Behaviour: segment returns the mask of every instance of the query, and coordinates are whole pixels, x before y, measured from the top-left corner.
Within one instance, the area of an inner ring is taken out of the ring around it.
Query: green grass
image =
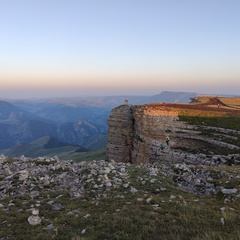
[[[190,124],[201,126],[209,126],[221,128],[231,129],[240,131],[240,117],[236,116],[217,117],[204,117],[190,116],[186,116],[180,115],[179,118],[180,121],[184,121]]]
[[[76,162],[84,161],[99,160],[106,159],[106,152],[104,148],[103,150],[99,150],[86,152],[82,152],[72,153],[68,155],[63,155],[65,156],[58,155],[59,159],[64,160],[72,159],[73,160]]]
[[[42,188],[40,196],[33,199],[26,195],[19,197],[10,196],[0,201],[9,210],[5,211],[0,207],[0,238],[13,240],[30,239],[32,240],[53,239],[63,240],[68,239],[88,239],[95,240],[101,239],[112,240],[116,239],[123,240],[157,239],[172,240],[178,239],[183,240],[197,239],[205,240],[222,239],[220,240],[239,239],[240,234],[239,225],[239,219],[240,199],[233,199],[220,193],[215,196],[211,196],[201,197],[188,193],[177,188],[172,180],[160,173],[155,176],[156,181],[151,184],[148,170],[139,166],[129,166],[129,181],[131,186],[135,187],[139,191],[135,194],[130,193],[129,189],[121,187],[117,189],[112,189],[106,192],[106,198],[95,199],[92,191],[97,191],[92,188],[91,183],[87,186],[85,198],[71,199],[66,191],[53,191]],[[227,187],[236,187],[239,189],[240,180],[232,180],[228,174],[224,175],[218,173],[223,172],[228,172],[236,175],[240,174],[240,168],[226,166],[217,168],[209,167],[212,179],[217,185]],[[29,226],[27,219],[31,214],[30,209],[36,206],[37,203],[41,203],[39,209],[42,220],[42,224],[35,226]],[[63,205],[64,209],[60,211],[53,211],[48,203],[52,200]],[[160,187],[167,189],[156,193],[155,189]],[[225,220],[225,225],[221,224],[220,220],[223,216]],[[142,177],[147,181],[144,185],[141,181]],[[147,198],[152,198],[150,203],[145,202]],[[177,197],[174,199],[170,199],[171,194]],[[218,209],[225,207],[224,213]],[[223,203],[226,198],[230,199],[227,203]],[[143,201],[138,201],[137,198],[143,198]],[[45,229],[52,224],[53,228]],[[86,234],[81,233],[85,228]]]
[[[217,155],[225,155],[225,156],[229,154],[237,154],[239,153],[239,149],[232,149],[221,147],[220,147],[213,145],[210,144],[207,146],[195,148],[190,149],[192,148],[180,147],[176,147],[173,149],[177,150],[181,150],[181,151],[190,153],[195,154],[200,154],[200,153],[208,155],[216,154]]]
[[[195,125],[200,134],[211,139],[217,140],[240,147],[240,137],[238,133],[233,131],[230,131],[225,134],[215,129],[208,128],[210,127],[221,128],[233,130],[240,131],[240,117],[236,116],[209,117],[190,116],[186,116],[180,115],[178,120],[183,121],[189,123],[187,124]],[[192,153],[219,154],[225,155],[230,154],[235,154],[239,153],[239,149],[230,149],[226,147],[221,147],[208,143],[207,145],[197,148],[192,149],[182,148],[177,148]]]

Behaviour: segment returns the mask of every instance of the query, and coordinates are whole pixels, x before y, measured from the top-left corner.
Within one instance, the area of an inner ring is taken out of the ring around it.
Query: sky
[[[158,94],[163,91],[176,91],[240,95],[240,0],[40,0],[0,0],[0,97],[13,98],[56,97],[63,97],[117,95],[151,95]]]

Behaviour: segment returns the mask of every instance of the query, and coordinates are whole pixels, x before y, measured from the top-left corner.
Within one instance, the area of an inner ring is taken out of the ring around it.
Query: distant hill
[[[88,150],[82,147],[78,146],[72,146],[66,143],[64,143],[55,138],[48,135],[27,144],[18,144],[8,149],[3,150],[1,151],[2,153],[7,155],[10,157],[18,157],[22,155],[26,156],[27,157],[35,157],[44,156],[53,157],[53,156],[61,154],[62,156],[65,155],[69,157],[70,157],[72,153],[77,152],[88,152]]]
[[[163,91],[161,94],[153,96],[152,98],[152,102],[160,102],[177,103],[189,103],[191,100],[191,98],[195,98],[198,94],[194,92],[175,92]]]
[[[7,148],[12,146],[18,143],[27,143],[34,140],[47,134],[52,134],[56,131],[54,126],[48,121],[46,121],[39,116],[33,113],[28,112],[13,105],[4,101],[0,101],[0,149]]]
[[[96,114],[96,112],[103,115],[107,108],[109,110],[123,104],[126,98],[129,102],[129,104],[145,104],[157,102],[175,102],[186,103],[190,102],[190,98],[195,97],[200,94],[194,92],[180,92],[164,91],[159,94],[150,96],[134,96],[130,95],[114,96],[85,97],[63,98],[45,99],[33,101],[34,100],[10,100],[14,105],[26,110],[27,111],[35,113],[44,117],[48,114],[50,114],[49,117],[50,117],[52,113],[58,114],[67,110],[69,115],[75,114],[75,110],[81,110],[81,117],[85,117],[87,115],[91,115],[90,112]]]
[[[110,110],[100,111],[88,109],[84,110],[70,106],[52,106],[51,106],[49,110],[45,103],[35,107],[37,111],[41,111],[41,115],[35,111],[29,112],[19,106],[15,106],[12,104],[4,101],[0,101],[0,150],[10,148],[19,144],[27,144],[46,135],[50,135],[63,142],[66,142],[70,145],[77,145],[85,139],[91,145],[94,150],[98,148],[93,146],[95,141],[93,136],[101,134],[106,135],[107,131],[107,125],[106,123]],[[93,143],[91,144],[88,138],[92,139]]]
[[[30,119],[39,118],[38,116],[34,114],[17,107],[12,104],[9,103],[5,101],[0,101],[0,120],[1,122],[12,121],[18,121],[22,122]]]

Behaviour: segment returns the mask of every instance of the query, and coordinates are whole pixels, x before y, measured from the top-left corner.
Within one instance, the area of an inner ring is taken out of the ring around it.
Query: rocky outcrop
[[[126,190],[126,194],[134,194],[138,191],[137,187],[141,185],[154,184],[156,180],[159,183],[155,186],[161,187],[161,183],[156,179],[163,174],[174,181],[177,185],[180,188],[199,195],[205,195],[214,194],[221,189],[226,194],[232,194],[237,195],[239,191],[227,189],[222,186],[210,183],[215,175],[205,166],[197,166],[178,163],[168,165],[159,163],[135,165],[127,163],[110,162],[103,160],[85,162],[85,161],[77,163],[72,161],[60,161],[57,157],[49,158],[40,157],[35,159],[23,157],[12,159],[0,154],[0,200],[10,197],[20,198],[26,195],[30,196],[31,199],[35,199],[37,204],[29,209],[33,214],[27,219],[31,225],[35,225],[41,222],[38,209],[40,205],[39,199],[44,199],[44,196],[48,195],[52,192],[62,190],[67,191],[68,196],[72,199],[75,198],[88,199],[91,194],[91,200],[95,199],[106,198],[107,195],[112,196],[111,190],[114,191],[121,188]],[[57,199],[62,197],[59,195],[52,201],[50,198],[47,204],[51,206],[52,211],[60,211],[65,208]],[[219,179],[226,177],[230,179],[239,179],[238,171],[235,173],[223,171],[216,170],[219,175]],[[140,175],[136,173],[140,169],[144,170],[145,175]],[[165,191],[157,189],[153,192]],[[5,206],[0,204],[1,209]]]
[[[134,121],[132,113],[132,109],[127,105],[125,105],[114,109],[111,114],[109,120],[108,118],[109,133],[111,133],[108,137],[108,143],[106,151],[109,160],[110,159],[115,159],[115,161],[120,162],[130,162],[132,161],[131,154],[133,142],[133,127]]]
[[[221,147],[226,147],[231,149],[240,147],[221,141],[216,138],[212,139],[206,136],[201,135],[196,126],[188,124],[179,120],[178,111],[173,108],[167,108],[163,105],[156,105],[132,105],[134,106],[124,105],[120,106],[112,110],[108,120],[108,124],[109,128],[108,133],[108,143],[106,148],[107,158],[109,161],[113,160],[118,162],[145,163],[158,162],[165,163],[170,161],[173,162],[178,162],[201,163],[211,165],[216,165],[227,162],[229,160],[229,156],[219,156],[195,155],[178,150],[181,149],[193,149],[213,145]],[[240,158],[239,154],[230,156],[230,159]],[[166,140],[167,135],[170,139],[170,146],[167,145]],[[196,162],[196,159],[201,160],[201,162]]]

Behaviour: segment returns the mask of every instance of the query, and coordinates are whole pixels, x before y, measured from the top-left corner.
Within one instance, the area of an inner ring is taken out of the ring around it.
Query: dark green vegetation
[[[94,187],[89,183],[86,187],[86,192],[85,197],[76,199],[71,198],[66,191],[52,191],[49,189],[42,189],[39,197],[31,198],[26,195],[17,198],[13,195],[1,200],[1,202],[5,207],[0,208],[0,239],[23,240],[27,239],[36,240],[48,239],[69,240],[85,239],[128,240],[136,239],[167,240],[173,240],[177,239],[182,240],[213,240],[217,239],[222,240],[236,240],[240,238],[239,221],[240,198],[233,198],[219,192],[213,196],[199,196],[187,193],[175,187],[175,183],[165,175],[159,173],[154,177],[155,181],[151,182],[147,180],[145,184],[142,184],[141,179],[149,179],[149,172],[146,168],[138,166],[129,166],[128,168],[130,185],[137,189],[137,193],[133,194],[127,189],[123,187],[116,189],[106,190],[106,194],[105,198],[96,199],[93,194]],[[228,178],[228,174],[224,175],[219,172],[228,172],[234,175],[240,175],[240,167],[233,167],[223,167],[213,168],[209,167],[212,176],[212,180],[208,180],[218,185],[239,189],[240,180]],[[27,220],[31,213],[31,208],[38,206],[42,220],[41,225],[30,226]],[[63,205],[64,209],[57,211],[53,211],[51,206],[50,201],[54,201]],[[87,171],[84,173],[88,174],[91,172]],[[219,209],[225,207],[224,211]],[[224,222],[220,221],[224,218]]]
[[[76,162],[86,161],[97,160],[105,160],[106,158],[106,153],[105,149],[101,149],[103,150],[98,150],[86,152],[73,152],[68,154],[62,153],[58,154],[59,159],[64,160],[68,160],[70,159]]]
[[[177,148],[192,153],[217,154],[225,155],[232,154],[239,154],[240,142],[240,98],[238,97],[229,98],[208,96],[205,97],[197,97],[193,99],[191,104],[178,106],[176,104],[175,108],[177,108],[179,115],[179,120],[187,123],[194,126],[194,130],[198,131],[199,137],[203,137],[207,141],[199,140],[193,149],[186,146]]]
[[[231,129],[240,131],[240,116],[232,116],[214,117],[206,117],[190,116],[186,116],[180,115],[179,118],[179,120],[187,122],[190,124],[197,125],[200,127],[203,126],[208,126],[220,128]]]
[[[10,157],[19,157],[23,155],[27,157],[40,157],[38,156],[52,157],[57,155],[61,160],[67,160],[71,159],[75,161],[92,160],[106,159],[105,147],[105,143],[107,140],[107,135],[97,135],[94,141],[90,139],[90,142],[96,146],[98,150],[89,150],[83,147],[75,145],[70,145],[62,142],[50,136],[45,136],[32,142],[28,144],[19,144],[11,148],[12,149],[2,150],[2,153]]]
[[[216,140],[230,144],[240,147],[240,133],[239,135],[240,127],[240,116],[233,116],[211,117],[206,117],[192,116],[180,115],[178,120],[186,122],[189,124],[196,126],[195,130],[199,131],[201,135],[210,139]],[[189,152],[196,153],[203,153],[207,154],[211,153],[227,155],[228,154],[239,153],[239,149],[233,148],[235,149],[230,149],[225,147],[221,147],[209,144],[207,144],[203,147],[199,147],[199,149],[188,149]]]

